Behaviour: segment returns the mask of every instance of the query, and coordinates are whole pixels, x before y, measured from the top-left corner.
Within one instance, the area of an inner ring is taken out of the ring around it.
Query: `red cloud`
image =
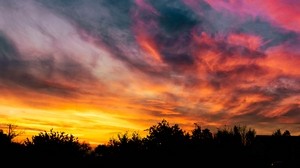
[[[281,27],[293,31],[300,32],[300,1],[294,0],[262,0],[264,1],[258,0],[244,0],[246,1],[232,0],[229,1],[225,0],[206,0],[213,8],[219,11],[228,11],[243,18],[249,16],[254,18],[259,17],[268,21],[272,23],[276,26]]]

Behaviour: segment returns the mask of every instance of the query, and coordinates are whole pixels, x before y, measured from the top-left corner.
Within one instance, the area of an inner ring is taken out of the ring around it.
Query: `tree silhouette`
[[[245,157],[247,153],[248,154],[249,154],[248,149],[249,151],[248,146],[252,145],[254,142],[256,132],[255,130],[251,128],[247,128],[247,126],[233,125],[235,126],[231,127],[226,126],[218,130],[214,137],[214,141],[216,142],[216,152],[218,156],[216,157],[220,158],[220,163],[216,165],[218,166],[222,166],[222,164],[230,165],[231,166],[235,167],[240,165],[241,163],[246,162],[250,162],[251,157],[249,156]],[[245,165],[245,167],[250,166],[251,168],[251,164],[247,165]],[[231,151],[229,156],[228,151]]]
[[[23,131],[17,131],[18,126],[13,124],[5,124],[5,127],[7,127],[7,130],[6,131],[2,130],[1,130],[3,135],[4,132],[8,138],[12,142],[14,138],[15,138],[23,133]]]
[[[190,153],[188,154],[184,154],[189,158],[194,161],[199,160],[200,157],[201,159],[201,164],[202,166],[207,165],[207,167],[211,167],[213,165],[209,165],[209,159],[215,156],[215,151],[213,147],[214,142],[213,139],[213,135],[210,131],[209,129],[202,129],[199,125],[195,123],[194,125],[194,129],[191,132],[190,142],[191,146],[189,148],[187,153]],[[190,159],[186,159],[187,163],[189,161]]]
[[[192,141],[197,142],[207,143],[212,141],[213,137],[213,136],[209,129],[205,128],[207,129],[202,130],[200,126],[199,125],[195,123],[195,125],[194,123],[195,127],[193,131],[192,129],[192,137],[191,135]]]
[[[282,136],[281,130],[279,129],[277,129],[277,130],[273,132],[272,136]]]
[[[16,137],[23,133],[22,131],[17,131],[18,126],[16,125],[11,124],[7,124],[8,129],[8,133],[7,134],[11,141]]]
[[[255,129],[250,128],[249,127],[247,131],[246,131],[244,143],[246,146],[249,146],[253,144],[255,140],[256,133]]]
[[[11,144],[11,140],[9,136],[2,131],[4,130],[0,130],[0,158],[7,158],[7,155],[10,149]]]
[[[48,162],[53,163],[50,161],[56,160],[62,163],[70,165],[76,165],[80,164],[83,159],[87,156],[91,148],[88,144],[84,143],[80,143],[77,138],[70,134],[66,134],[63,132],[54,131],[51,128],[50,132],[45,131],[38,134],[38,135],[32,136],[31,140],[28,139],[28,137],[24,143],[28,150],[31,155],[37,158],[42,162]]]
[[[287,130],[286,129],[282,135],[283,136],[291,136],[291,133]]]
[[[187,146],[189,139],[190,138],[188,133],[181,129],[178,124],[175,124],[171,126],[164,118],[162,121],[157,124],[152,126],[148,129],[147,128],[148,134],[144,140],[147,151],[147,155],[158,162],[166,165],[171,166],[170,164],[176,165],[177,161],[178,162],[185,159],[182,157],[182,153],[186,153]]]
[[[118,134],[118,138],[116,139],[111,139],[108,145],[115,149],[117,149],[119,155],[122,155],[123,157],[127,156],[131,157],[136,156],[138,156],[138,153],[141,149],[143,144],[143,140],[142,139],[139,135],[138,133],[134,132],[131,137],[128,136],[128,132],[124,133],[126,134]]]
[[[11,141],[14,140],[12,139],[19,135],[15,132],[14,128],[17,128],[13,125],[9,124],[7,125],[8,129],[5,134],[4,130],[0,130],[0,160],[2,160],[7,162],[11,162],[8,164],[13,167],[18,165],[15,165],[22,160],[23,156],[23,147],[25,147],[21,144],[16,142]]]
[[[131,135],[127,132],[118,134],[116,138],[110,139],[108,143],[99,145],[93,150],[88,144],[79,142],[78,138],[66,133],[51,130],[42,132],[28,139],[22,144],[12,141],[12,137],[17,134],[12,133],[14,129],[10,133],[0,130],[0,158],[5,161],[9,162],[11,166],[17,167],[17,163],[21,163],[25,167],[80,167],[115,167],[119,166],[126,167],[139,167],[146,164],[149,167],[176,167],[179,165],[186,167],[191,167],[195,165],[201,167],[237,167],[250,168],[257,167],[261,168],[274,167],[281,167],[296,168],[300,167],[300,136],[292,136],[287,129],[282,135],[280,129],[275,131],[269,136],[256,135],[256,131],[246,126],[235,125],[231,127],[226,126],[218,129],[217,132],[212,133],[209,129],[202,129],[199,125],[195,124],[195,128],[189,133],[180,128],[178,124],[171,125],[165,120],[163,120],[145,131],[149,133],[143,138],[135,131]]]
[[[100,145],[97,146],[94,151],[96,155],[96,157],[100,159],[101,161],[101,165],[108,166],[121,166],[121,164],[125,165],[137,161],[135,160],[140,160],[144,158],[144,145],[143,140],[139,135],[137,132],[133,132],[131,136],[128,135],[128,131],[123,134],[119,134],[118,133],[117,138],[113,138],[109,140],[108,144],[104,144]]]
[[[8,135],[3,132],[3,130],[0,130],[0,144],[1,148],[11,143],[11,139]]]
[[[180,128],[178,124],[171,126],[170,127],[169,123],[165,120],[164,119],[156,125],[151,126],[148,130],[149,134],[147,136],[147,140],[148,144],[155,148],[164,148],[171,149],[171,147],[177,145],[181,145],[189,138],[187,134]]]

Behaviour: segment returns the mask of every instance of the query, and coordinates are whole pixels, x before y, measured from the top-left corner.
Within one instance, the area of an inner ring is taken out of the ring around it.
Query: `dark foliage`
[[[83,162],[87,161],[88,155],[91,149],[89,145],[85,143],[80,143],[77,138],[72,135],[66,134],[63,132],[56,132],[51,129],[50,132],[45,131],[40,133],[37,135],[32,137],[31,140],[27,139],[24,143],[26,149],[27,155],[27,160],[33,163],[37,160],[41,163],[47,163],[48,166],[53,164],[55,166],[58,162],[62,165],[74,166],[84,164],[86,164]],[[53,162],[54,159],[57,162]]]
[[[140,137],[138,133],[134,133],[131,135],[127,132],[112,139],[106,144],[102,144],[93,149],[88,144],[79,142],[78,138],[74,137],[73,135],[51,130],[42,132],[21,144],[12,141],[12,135],[17,135],[12,132],[6,132],[0,131],[0,158],[4,161],[10,163],[10,166],[51,167],[114,167],[118,166],[129,167],[176,167],[180,166],[187,167],[218,167],[269,168],[273,167],[282,168],[293,168],[300,167],[300,136],[292,136],[288,129],[281,133],[280,129],[273,132],[271,136],[256,135],[255,130],[244,126],[236,125],[232,127],[226,126],[217,130],[214,134],[208,128],[202,129],[197,123],[191,132],[187,132],[180,128],[178,124],[171,125],[165,120],[162,121],[146,130],[149,134],[145,137]]]

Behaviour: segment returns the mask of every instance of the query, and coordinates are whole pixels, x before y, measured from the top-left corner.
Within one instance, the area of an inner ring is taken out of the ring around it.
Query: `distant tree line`
[[[27,138],[22,144],[12,141],[18,135],[13,125],[9,125],[8,131],[0,130],[0,156],[1,164],[9,163],[7,167],[21,166],[40,167],[113,167],[119,166],[128,167],[201,167],[229,167],[252,168],[284,167],[291,168],[300,168],[300,136],[292,136],[288,130],[281,133],[281,130],[276,130],[269,136],[261,136],[257,135],[255,130],[246,126],[237,125],[230,127],[223,127],[212,133],[208,128],[202,129],[200,125],[196,124],[194,129],[190,132],[181,129],[178,124],[171,125],[165,119],[146,130],[148,133],[146,137],[142,137],[137,133],[130,134],[126,132],[112,139],[106,144],[99,145],[95,148],[91,148],[89,144],[80,142],[76,136],[52,130],[41,132],[37,135],[32,136],[31,139]]]

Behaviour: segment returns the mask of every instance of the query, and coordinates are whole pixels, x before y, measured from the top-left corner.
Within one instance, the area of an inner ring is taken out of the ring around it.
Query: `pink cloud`
[[[206,2],[210,4],[215,10],[222,11],[227,11],[235,15],[237,15],[243,18],[248,17],[256,18],[257,17],[264,19],[270,22],[276,26],[281,27],[293,31],[300,32],[300,1],[290,0],[276,0],[278,1],[270,0],[263,0],[265,1],[257,0],[247,0],[243,1],[235,0],[206,0]]]
[[[244,34],[230,34],[228,37],[228,43],[230,44],[243,46],[248,48],[252,50],[257,50],[261,45],[262,41],[260,37],[259,36]]]
[[[139,7],[140,8],[147,11],[148,12],[150,12],[157,15],[159,14],[157,10],[149,4],[147,3],[143,0],[136,0],[135,2]]]

